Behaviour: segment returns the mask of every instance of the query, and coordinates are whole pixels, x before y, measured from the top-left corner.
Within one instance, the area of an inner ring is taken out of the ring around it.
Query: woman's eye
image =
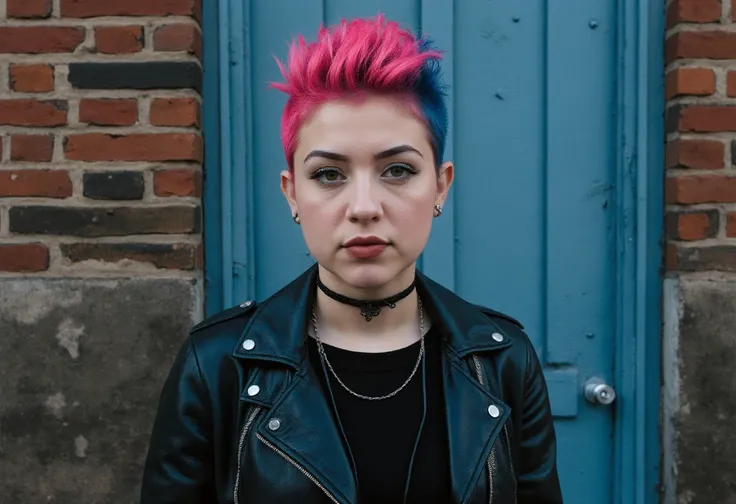
[[[386,168],[384,175],[391,179],[405,179],[417,173],[412,167],[406,164],[400,163],[395,163]]]
[[[329,184],[333,184],[339,182],[345,178],[340,172],[340,171],[334,168],[321,168],[313,173],[310,177],[312,179],[317,179],[320,183],[328,185]]]

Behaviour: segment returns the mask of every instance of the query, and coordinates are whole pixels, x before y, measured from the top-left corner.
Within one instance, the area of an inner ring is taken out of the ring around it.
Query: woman
[[[282,122],[282,138],[289,169],[281,173],[281,187],[316,265],[263,303],[247,302],[196,325],[176,360],[161,397],[143,478],[142,503],[442,503],[562,503],[557,473],[555,436],[544,378],[534,350],[518,322],[508,316],[470,304],[416,271],[415,263],[427,242],[433,218],[439,218],[455,173],[451,161],[442,162],[447,120],[438,64],[439,53],[397,25],[381,18],[353,20],[319,32],[316,43],[294,42],[282,71],[286,82],[274,86],[289,95]]]

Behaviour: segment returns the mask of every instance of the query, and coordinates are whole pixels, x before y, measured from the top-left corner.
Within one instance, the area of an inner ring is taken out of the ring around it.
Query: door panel
[[[280,111],[286,100],[282,93],[268,89],[268,82],[281,80],[273,56],[285,59],[286,43],[299,33],[311,40],[321,22],[332,24],[341,18],[375,15],[378,11],[435,39],[446,52],[443,65],[448,83],[451,127],[446,156],[456,162],[456,181],[442,217],[436,220],[430,242],[419,263],[421,270],[469,300],[504,311],[522,320],[545,366],[559,441],[559,464],[566,503],[606,504],[611,502],[613,443],[613,407],[593,406],[583,399],[582,388],[591,376],[613,381],[615,298],[615,179],[615,2],[608,0],[561,0],[555,3],[476,0],[273,0],[244,2],[246,29],[243,81],[245,117],[233,117],[231,121],[245,121],[246,190],[235,184],[232,190],[249,209],[242,229],[254,262],[239,279],[237,264],[233,288],[237,298],[265,298],[313,263],[279,190],[279,171],[285,167],[279,136]]]

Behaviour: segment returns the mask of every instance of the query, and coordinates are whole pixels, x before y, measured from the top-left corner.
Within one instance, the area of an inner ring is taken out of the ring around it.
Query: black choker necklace
[[[379,315],[382,306],[387,306],[390,308],[395,308],[397,302],[407,297],[415,289],[415,281],[413,281],[409,287],[397,294],[383,299],[375,300],[361,300],[348,297],[337,293],[331,290],[323,284],[318,277],[317,282],[318,287],[329,297],[339,302],[360,308],[361,315],[368,321]]]

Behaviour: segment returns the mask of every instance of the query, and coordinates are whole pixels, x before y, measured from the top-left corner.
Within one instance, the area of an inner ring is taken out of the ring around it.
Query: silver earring
[[[299,212],[295,212],[292,216],[293,219],[296,224],[300,224],[300,219],[298,213]]]
[[[438,204],[437,203],[434,207],[435,212],[434,217],[438,217],[441,215],[442,215],[443,210],[441,206]]]

